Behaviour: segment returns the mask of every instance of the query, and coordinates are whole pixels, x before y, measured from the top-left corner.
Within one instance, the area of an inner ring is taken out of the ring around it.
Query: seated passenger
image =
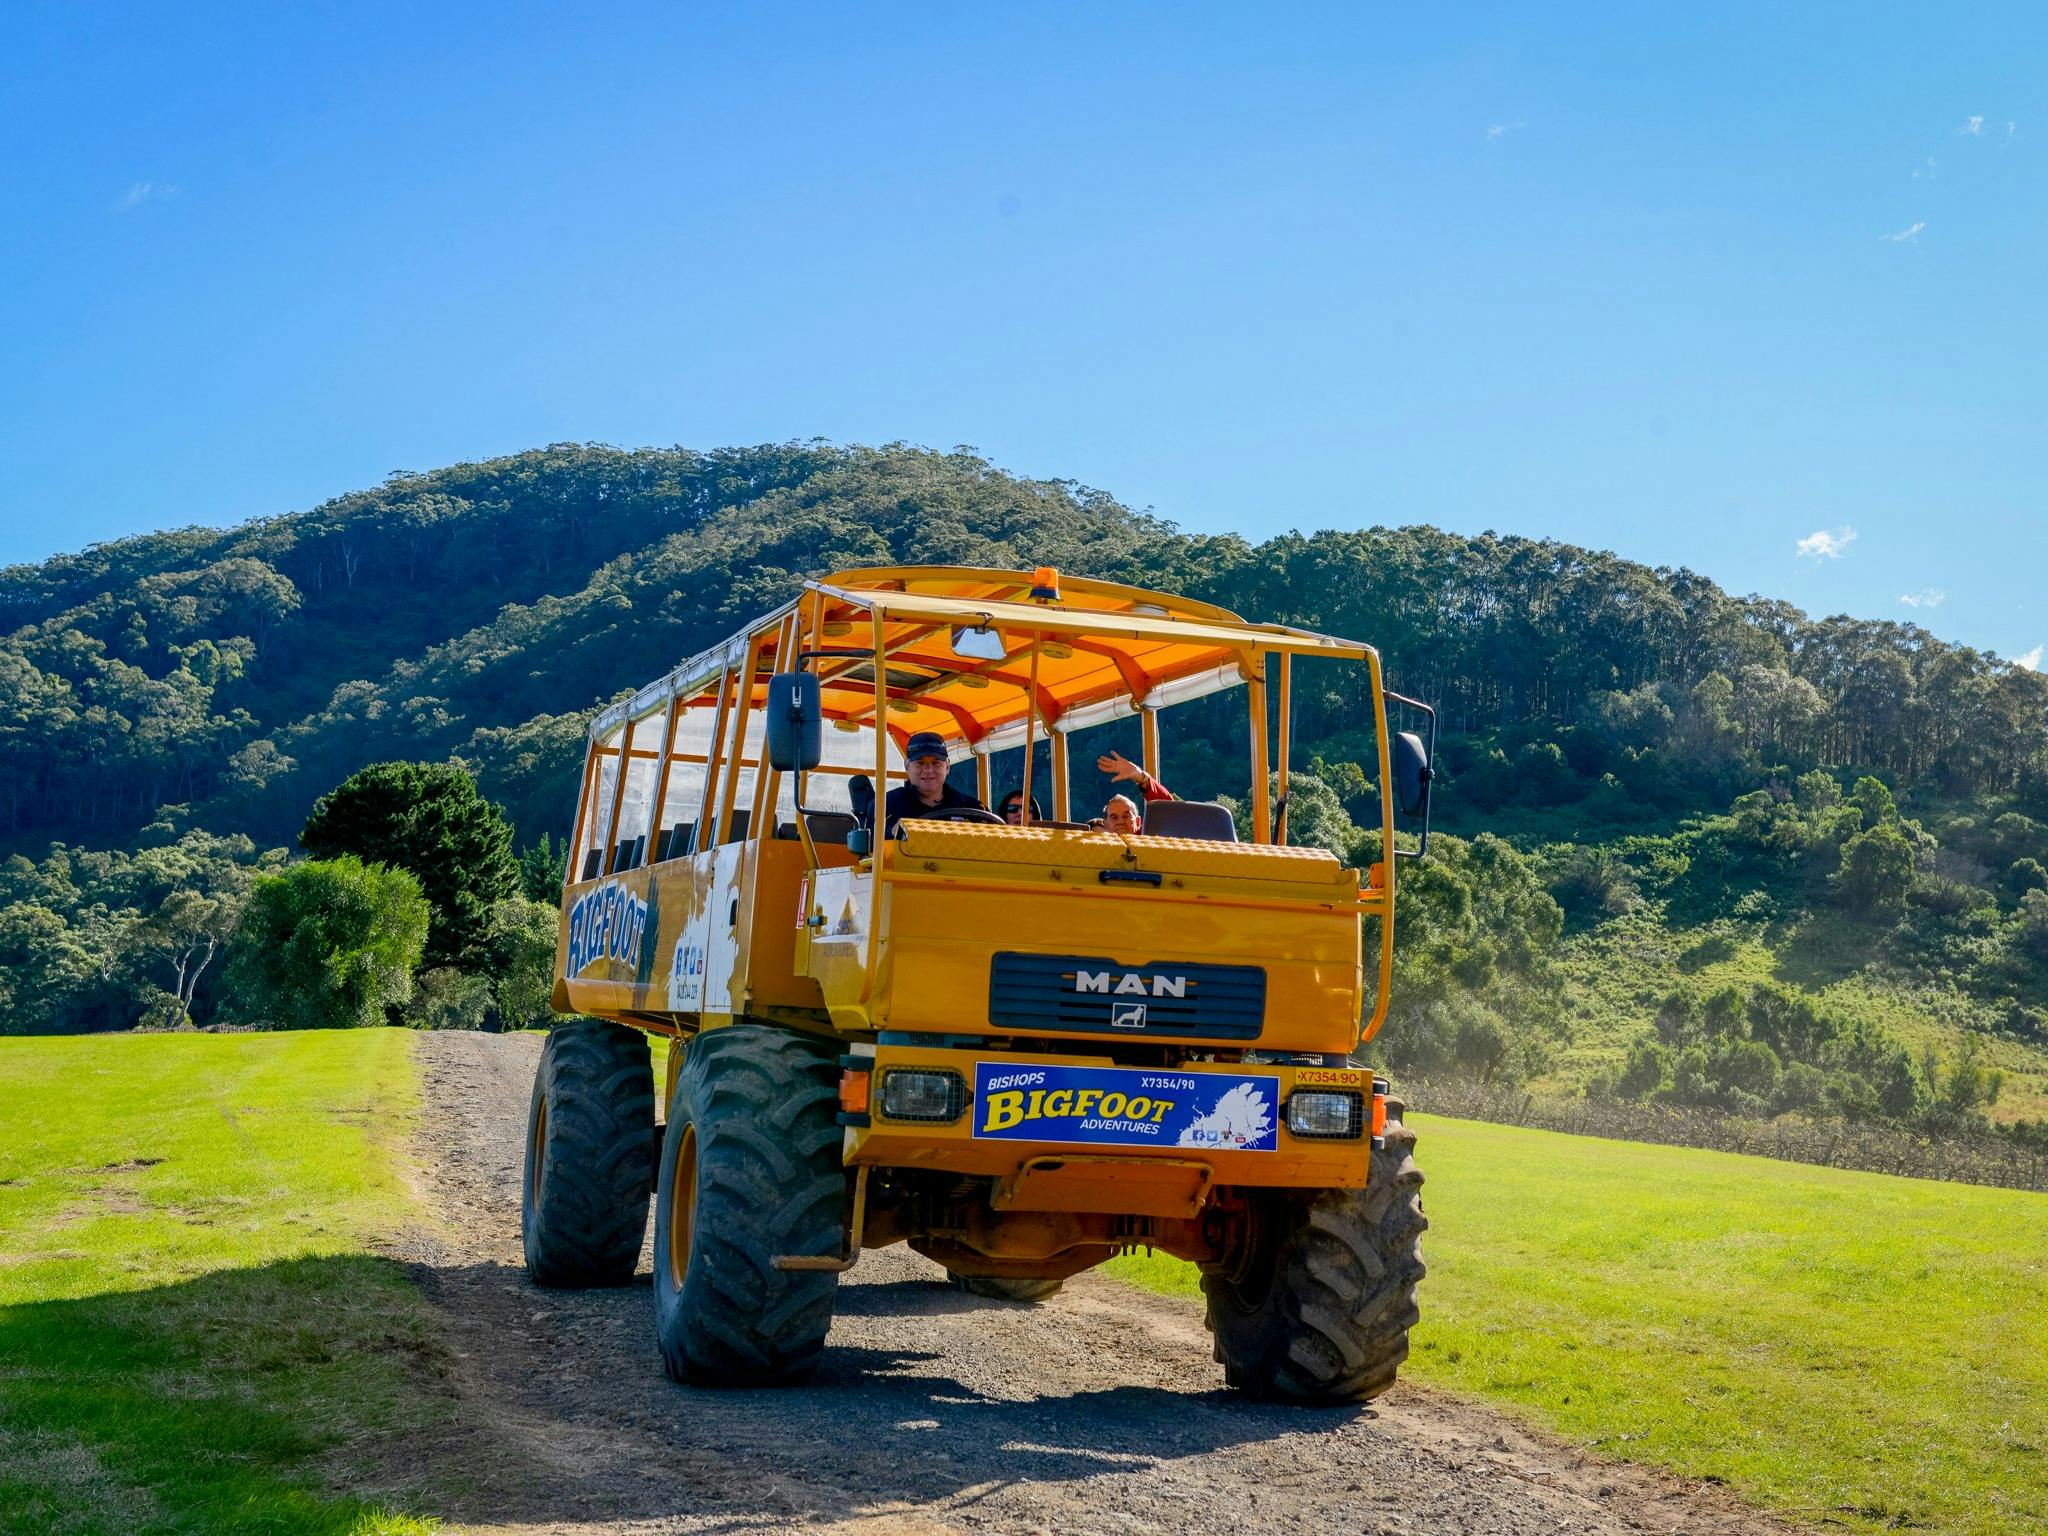
[[[907,782],[888,792],[884,808],[885,836],[894,836],[902,819],[926,817],[949,809],[985,809],[976,797],[958,792],[947,781],[949,759],[943,739],[935,732],[925,731],[912,734],[905,748]]]
[[[999,803],[999,813],[1009,825],[1024,825],[1023,794],[1022,789],[1013,789],[1006,794]],[[1042,810],[1034,795],[1030,803],[1030,818],[1034,823],[1043,819]]]
[[[1143,821],[1137,805],[1129,797],[1119,794],[1111,798],[1105,805],[1101,825],[1104,831],[1114,834],[1126,836],[1140,835],[1143,831]]]
[[[1166,786],[1142,767],[1113,750],[1098,757],[1096,765],[1099,771],[1110,775],[1114,782],[1128,781],[1138,783],[1143,799],[1149,802],[1166,801],[1177,798]]]

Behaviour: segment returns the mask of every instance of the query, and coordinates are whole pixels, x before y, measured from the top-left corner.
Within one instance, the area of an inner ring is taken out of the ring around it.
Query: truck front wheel
[[[1320,1191],[1307,1198],[1266,1191],[1253,1199],[1233,1254],[1203,1275],[1208,1324],[1229,1385],[1256,1397],[1322,1404],[1367,1401],[1390,1388],[1408,1352],[1408,1333],[1419,1316],[1414,1293],[1424,1271],[1419,1239],[1427,1224],[1419,1199],[1423,1179],[1413,1156],[1414,1132],[1390,1117],[1382,1150],[1373,1153],[1368,1184],[1363,1190]]]
[[[656,1191],[653,1282],[658,1346],[667,1372],[681,1383],[722,1386],[784,1386],[805,1380],[817,1366],[832,1316],[837,1276],[833,1271],[777,1269],[773,1259],[791,1255],[837,1257],[843,1244],[846,1180],[840,1153],[837,1052],[783,1029],[737,1024],[703,1032],[689,1043],[668,1116]]]

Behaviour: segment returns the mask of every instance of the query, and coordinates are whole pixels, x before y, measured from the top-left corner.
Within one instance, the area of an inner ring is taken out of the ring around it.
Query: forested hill
[[[291,845],[314,799],[373,760],[460,758],[512,815],[521,844],[565,833],[587,714],[788,596],[800,576],[852,565],[919,562],[1058,567],[1180,591],[1248,614],[1373,641],[1397,685],[1443,706],[1442,857],[1415,873],[1402,912],[1403,983],[1384,1047],[1398,1064],[1758,1112],[1787,1107],[1905,1121],[1943,1100],[1962,1115],[1988,1101],[1957,1043],[1976,1039],[2011,1073],[1999,1115],[2048,1112],[2048,677],[1904,624],[1808,616],[1781,601],[1727,594],[1705,578],[1548,541],[1381,526],[1269,539],[1193,536],[1072,482],[1017,479],[969,453],[795,443],[706,453],[565,446],[388,480],[377,488],[234,529],[166,531],[0,573],[0,853],[0,1027],[106,1027],[139,1017],[136,988],[114,987],[129,929],[197,870]],[[1299,687],[1295,739],[1321,761],[1295,793],[1296,832],[1368,858],[1370,807],[1355,697]],[[1241,790],[1193,721],[1167,732],[1169,780],[1210,794]]]
[[[784,597],[799,576],[846,565],[912,561],[1059,566],[1183,590],[1243,612],[1373,640],[1401,684],[1446,708],[1450,804],[1526,804],[1564,805],[1588,793],[1670,810],[1807,767],[1876,771],[1900,789],[2039,797],[2048,774],[2048,679],[1901,623],[1810,618],[1783,602],[1731,596],[1690,571],[1657,570],[1555,542],[1382,528],[1246,541],[1189,536],[1072,482],[1021,481],[970,454],[793,444],[705,453],[566,446],[389,480],[376,489],[227,531],[188,529],[124,540],[0,573],[0,833],[25,852],[52,840],[123,843],[173,804],[212,828],[288,842],[316,794],[377,757],[463,755],[531,836],[560,827],[559,773],[587,711]]]

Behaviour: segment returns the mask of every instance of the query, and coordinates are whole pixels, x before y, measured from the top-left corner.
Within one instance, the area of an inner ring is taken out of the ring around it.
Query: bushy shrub
[[[1836,901],[1847,910],[1869,919],[1896,917],[1902,909],[1915,870],[1912,846],[1895,825],[1881,824],[1852,836],[1843,846],[1841,866],[1830,883]],[[1866,779],[1860,783],[1874,784],[1878,781]]]
[[[1564,919],[1527,860],[1498,836],[1483,834],[1470,842],[1446,835],[1433,839],[1431,859],[1402,866],[1395,969],[1388,1022],[1376,1045],[1390,1066],[1424,1074],[1452,1070],[1513,1083],[1539,1069],[1547,1051],[1547,1033],[1556,1027],[1558,987],[1554,955]],[[1368,866],[1377,856],[1377,832],[1361,837],[1354,856]],[[1376,922],[1369,920],[1364,935],[1369,956],[1378,940]]]
[[[1565,914],[1575,920],[1594,919],[1618,916],[1636,908],[1642,899],[1634,870],[1626,860],[1606,847],[1573,846],[1553,855],[1548,864],[1549,891]]]
[[[2035,858],[2025,857],[2016,860],[2008,867],[2001,884],[2009,900],[2018,903],[2030,892],[2048,889],[2048,868]]]
[[[389,1010],[410,1000],[428,929],[429,906],[412,874],[345,857],[299,863],[254,882],[235,938],[227,982],[230,1012],[242,1022],[269,1028],[344,1028],[384,1024]]]
[[[443,1030],[481,1030],[490,1022],[493,1009],[492,988],[487,978],[467,974],[452,967],[438,967],[420,973],[417,977],[415,995],[407,1015],[421,1028]]]
[[[2029,890],[2021,899],[2015,931],[2016,947],[2022,955],[2036,962],[2048,963],[2048,890]]]
[[[1615,1090],[1618,1096],[1631,1099],[1647,1099],[1665,1086],[1671,1071],[1670,1053],[1656,1041],[1646,1039],[1635,1042],[1615,1083]]]
[[[492,909],[487,940],[496,1007],[501,1028],[511,1029],[546,1026],[554,1016],[550,1001],[558,930],[558,912],[554,907],[517,897],[497,903]]]

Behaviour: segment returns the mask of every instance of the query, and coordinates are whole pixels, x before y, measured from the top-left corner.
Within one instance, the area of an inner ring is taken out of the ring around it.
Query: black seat
[[[865,774],[855,774],[848,777],[847,786],[850,805],[858,826],[873,828],[876,794],[872,781]]]
[[[593,848],[587,853],[580,879],[586,881],[596,878],[600,870],[603,853],[603,848]]]
[[[751,817],[750,811],[735,809],[731,814],[729,828],[725,841],[729,843],[744,841],[747,836]]]
[[[835,812],[811,812],[806,814],[806,820],[813,843],[844,846],[849,833],[858,825],[857,818],[851,814]]]
[[[695,822],[677,822],[670,828],[663,839],[660,858],[665,861],[685,856],[690,852],[695,833]]]
[[[1184,839],[1229,842],[1238,841],[1234,824],[1228,808],[1213,802],[1159,801],[1148,804],[1144,811],[1144,830],[1147,835]]]

